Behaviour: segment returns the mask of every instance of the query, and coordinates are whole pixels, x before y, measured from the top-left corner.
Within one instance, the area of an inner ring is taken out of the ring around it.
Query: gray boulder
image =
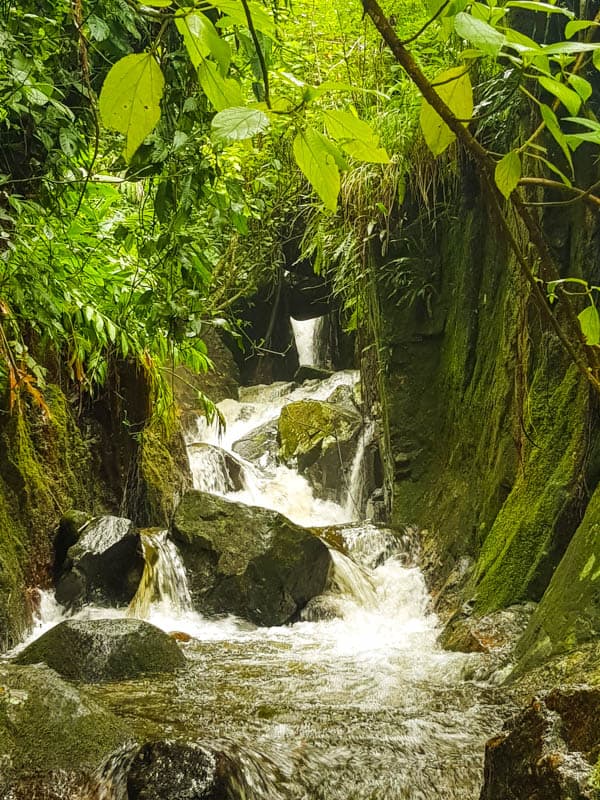
[[[23,650],[16,658],[16,663],[23,665],[44,663],[66,678],[78,681],[93,683],[134,678],[144,674],[174,671],[185,664],[185,659],[174,639],[154,626],[141,620],[131,619],[103,619],[99,620],[66,620],[48,631]]]
[[[69,546],[64,561],[60,567],[56,590],[56,598],[62,604],[70,608],[79,606],[87,602],[107,602],[111,604],[128,604],[135,593],[143,572],[144,562],[139,533],[130,519],[112,516],[103,516],[92,520],[77,531],[75,543]],[[66,537],[57,539],[57,548],[60,543],[60,553],[64,552],[64,542],[69,541]]]
[[[235,442],[232,449],[243,458],[251,462],[259,462],[265,465],[274,464],[276,460],[278,448],[277,435],[277,420],[272,420],[257,428],[241,439]]]
[[[202,613],[232,613],[259,625],[271,626],[283,624],[295,619],[309,600],[324,591],[332,561],[327,547],[314,535],[277,512],[232,502],[197,490],[185,495],[175,514],[171,535],[178,545],[188,575],[193,605]]]

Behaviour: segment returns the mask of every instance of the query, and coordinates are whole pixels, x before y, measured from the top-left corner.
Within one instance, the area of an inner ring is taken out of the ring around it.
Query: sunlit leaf
[[[562,104],[566,107],[570,114],[575,115],[578,113],[582,100],[579,94],[566,86],[561,82],[546,76],[540,76],[538,81],[542,87],[559,99]]]
[[[299,167],[321,199],[327,209],[335,213],[340,187],[340,174],[338,166],[342,156],[336,157],[335,152],[335,146],[321,134],[312,128],[307,128],[296,135],[293,145],[294,157]]]
[[[211,124],[213,132],[220,138],[231,140],[242,140],[250,138],[256,134],[263,132],[269,127],[270,123],[269,117],[263,112],[257,109],[238,107],[232,107],[224,110],[215,115]]]
[[[435,91],[446,104],[454,115],[463,122],[470,119],[473,113],[473,98],[471,84],[468,73],[464,67],[456,67],[445,71],[436,77],[433,83]],[[423,101],[420,114],[420,124],[427,145],[434,155],[439,155],[454,141],[455,135],[437,113],[427,102]]]
[[[514,150],[504,156],[497,164],[495,170],[495,182],[498,188],[507,200],[517,186],[521,176],[521,160],[518,151]]]
[[[177,17],[175,21],[177,28],[183,37],[185,45],[193,65],[197,68],[208,55],[212,55],[219,66],[222,75],[226,76],[231,60],[231,50],[229,44],[221,37],[208,17],[200,12],[193,12]]]
[[[125,156],[128,162],[149,133],[154,129],[160,118],[160,103],[164,86],[164,80],[160,67],[151,53],[128,55],[118,61],[110,70],[104,82],[99,99],[99,110],[102,121],[107,128],[118,131],[126,136]]]
[[[240,85],[234,80],[230,78],[223,78],[220,73],[216,65],[212,61],[204,60],[198,70],[199,81],[202,88],[211,103],[218,112],[230,107],[240,107],[244,105],[241,89]]]
[[[582,332],[588,345],[592,346],[596,346],[600,345],[600,317],[597,309],[594,304],[589,304],[578,316]]]

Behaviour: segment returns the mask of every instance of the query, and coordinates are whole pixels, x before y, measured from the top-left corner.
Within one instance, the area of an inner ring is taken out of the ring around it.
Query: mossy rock
[[[48,773],[53,770],[94,770],[113,751],[131,739],[128,727],[124,722],[89,698],[84,691],[66,682],[54,671],[45,665],[24,666],[3,663],[0,667],[0,790],[3,778],[8,781],[24,774]]]
[[[597,488],[589,503],[584,518],[553,576],[551,581],[518,646],[517,654],[520,660],[519,671],[524,671],[552,656],[572,650],[584,643],[600,637],[600,488]]]
[[[187,571],[193,604],[200,613],[234,614],[260,625],[280,625],[295,619],[309,600],[325,589],[331,565],[331,557],[326,546],[314,535],[277,512],[232,502],[204,492],[192,491],[185,495],[175,514],[172,531]]]
[[[185,659],[175,640],[156,627],[142,620],[130,619],[106,619],[102,620],[66,620],[43,634],[17,656],[16,663],[23,665],[29,664],[44,663],[67,679],[91,683],[131,679],[144,674],[171,672],[185,665]]]
[[[346,442],[355,436],[362,423],[360,414],[339,407],[330,403],[313,400],[303,400],[285,405],[280,415],[278,425],[281,458],[286,462],[294,458],[302,459],[305,463],[316,460],[325,440],[331,440],[335,442]]]

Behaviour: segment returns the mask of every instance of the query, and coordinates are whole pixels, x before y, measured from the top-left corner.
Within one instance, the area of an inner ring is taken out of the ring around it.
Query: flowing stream
[[[91,618],[132,614],[142,616],[166,630],[182,632],[192,638],[182,645],[189,665],[177,675],[90,687],[90,691],[129,723],[136,734],[204,741],[236,755],[247,775],[246,800],[478,800],[482,779],[483,750],[486,739],[498,730],[507,714],[497,689],[481,678],[489,668],[482,656],[444,652],[437,644],[438,622],[432,613],[424,581],[412,554],[414,537],[409,526],[401,536],[356,518],[361,478],[360,459],[372,431],[366,423],[353,464],[347,465],[350,482],[345,503],[316,499],[307,481],[294,470],[277,464],[273,425],[284,404],[304,397],[326,399],[341,388],[351,396],[358,375],[348,371],[299,388],[285,383],[245,390],[239,402],[226,401],[220,406],[228,421],[224,434],[200,421],[190,434],[189,451],[196,487],[240,501],[277,509],[302,525],[335,526],[334,535],[342,547],[334,553],[335,572],[329,592],[307,606],[303,619],[293,625],[264,629],[232,617],[209,620],[192,611],[184,570],[176,550],[164,532],[145,540],[146,572],[130,610],[85,608],[76,615]],[[65,617],[62,609],[45,593],[35,636]],[[251,461],[240,457],[233,445],[261,430],[260,445]]]

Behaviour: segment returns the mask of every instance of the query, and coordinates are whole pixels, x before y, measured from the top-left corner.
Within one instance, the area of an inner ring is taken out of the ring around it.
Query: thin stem
[[[243,6],[249,29],[256,51],[262,73],[265,95],[265,102],[268,108],[271,108],[269,76],[264,54],[259,41],[247,0],[241,0]]]

